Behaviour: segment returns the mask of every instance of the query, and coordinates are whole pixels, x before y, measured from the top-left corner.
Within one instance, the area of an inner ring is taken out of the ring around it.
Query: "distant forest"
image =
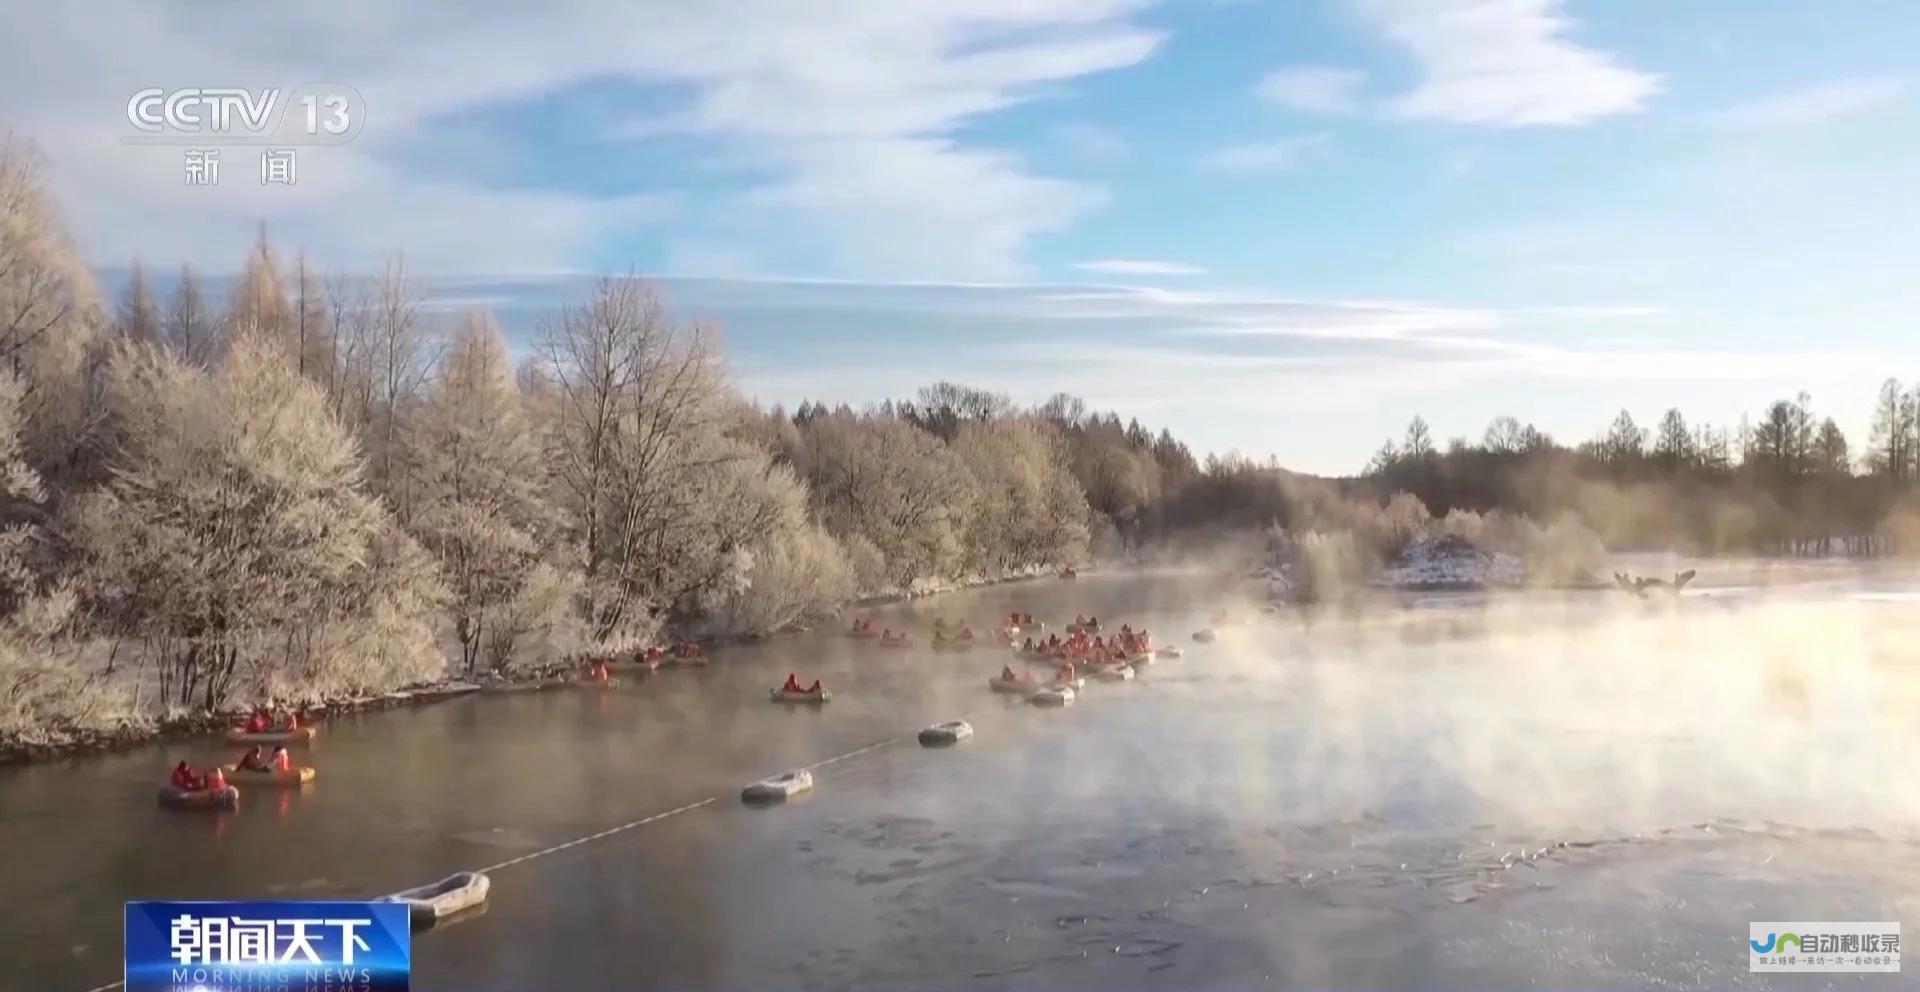
[[[1512,417],[1496,418],[1477,445],[1456,437],[1439,449],[1425,421],[1416,416],[1401,439],[1383,444],[1360,481],[1376,493],[1411,492],[1437,517],[1455,510],[1482,512],[1502,510],[1538,517],[1574,512],[1612,548],[1670,548],[1697,553],[1748,552],[1801,555],[1875,555],[1920,549],[1920,505],[1916,505],[1915,482],[1920,473],[1920,390],[1888,378],[1879,389],[1869,438],[1864,450],[1855,450],[1834,420],[1817,416],[1806,393],[1770,404],[1755,421],[1744,416],[1734,429],[1689,425],[1679,409],[1668,409],[1650,431],[1623,409],[1602,434],[1571,449]]]

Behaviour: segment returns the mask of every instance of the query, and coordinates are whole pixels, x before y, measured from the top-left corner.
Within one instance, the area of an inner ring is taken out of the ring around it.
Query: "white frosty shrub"
[[[820,527],[806,525],[798,529],[773,532],[754,542],[741,582],[717,591],[711,598],[708,612],[712,628],[719,633],[738,635],[768,634],[797,621],[829,615],[856,591],[853,571],[837,541]]]
[[[422,619],[442,598],[430,564],[416,544],[397,535],[380,504],[361,490],[362,462],[353,440],[328,411],[319,390],[296,373],[272,344],[243,335],[214,373],[201,372],[151,348],[126,348],[110,365],[106,400],[115,410],[110,482],[77,503],[70,530],[93,606],[150,647],[158,663],[162,700],[173,707],[219,707],[244,675],[257,687],[349,686],[368,691],[432,672],[430,633]]]

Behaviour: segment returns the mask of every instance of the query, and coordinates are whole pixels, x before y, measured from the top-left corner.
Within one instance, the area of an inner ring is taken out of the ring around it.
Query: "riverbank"
[[[56,742],[0,740],[0,766],[52,761],[123,750],[151,743],[217,736],[246,719],[248,707],[229,707],[217,711],[141,721],[130,721],[114,726],[76,731]],[[451,677],[367,696],[328,699],[298,708],[303,717],[322,717],[392,708],[422,706],[474,692],[528,692],[564,686],[577,678],[577,666],[566,662],[553,662],[514,670],[509,674],[490,673],[475,680]],[[995,576],[921,582],[902,590],[851,601],[837,610],[835,620],[850,609],[898,604],[954,592],[1054,577],[1057,571],[1036,566]],[[699,643],[760,643],[781,635],[806,634],[813,629],[806,624],[789,624],[773,634],[694,638]]]

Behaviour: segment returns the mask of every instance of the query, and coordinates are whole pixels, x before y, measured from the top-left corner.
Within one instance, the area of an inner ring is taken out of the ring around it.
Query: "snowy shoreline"
[[[244,721],[249,712],[243,707],[75,732],[69,739],[53,742],[0,741],[0,766],[23,765],[125,750],[149,743],[215,736]],[[448,678],[363,697],[341,697],[299,707],[302,715],[327,716],[427,705],[474,693],[529,692],[564,686],[578,679],[577,665],[550,663],[508,675],[488,674],[469,679]],[[912,588],[851,601],[840,610],[899,603],[978,588],[1055,577],[1058,570],[1033,566],[992,577],[979,576],[920,584]],[[752,643],[807,632],[805,625],[791,625],[770,635],[700,637],[700,643]]]

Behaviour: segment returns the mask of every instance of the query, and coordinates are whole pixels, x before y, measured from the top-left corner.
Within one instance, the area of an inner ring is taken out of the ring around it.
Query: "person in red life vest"
[[[604,659],[596,659],[593,664],[590,672],[591,676],[595,681],[606,682],[610,680],[610,674],[608,668]]]
[[[1003,665],[1003,669],[1000,678],[1004,681],[1012,682],[1019,681],[1019,677],[1015,674],[1009,665]]]
[[[791,693],[802,693],[804,691],[797,681],[796,674],[790,673],[782,687],[782,692]]]
[[[250,733],[263,733],[269,730],[271,725],[271,718],[265,709],[256,709],[249,717],[245,726],[246,731]]]
[[[277,712],[274,729],[285,732],[290,732],[299,729],[298,717],[290,709],[282,708]]]
[[[215,766],[210,769],[202,783],[201,787],[210,791],[220,791],[226,788],[227,784],[223,770],[219,766]]]
[[[822,684],[817,678],[809,688],[804,691],[810,694],[818,694],[823,691]]]
[[[285,746],[275,747],[271,761],[271,766],[274,771],[282,773],[290,772],[291,768],[290,754]]]
[[[198,775],[187,761],[182,760],[172,770],[169,781],[174,788],[186,791],[193,791],[200,787]]]
[[[247,752],[238,763],[238,768],[255,771],[267,771],[270,767],[267,750],[264,745],[257,745]]]

